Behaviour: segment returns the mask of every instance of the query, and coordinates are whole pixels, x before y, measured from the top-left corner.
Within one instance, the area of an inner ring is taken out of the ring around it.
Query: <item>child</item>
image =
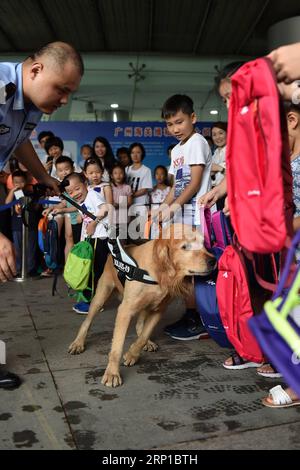
[[[91,157],[85,161],[83,168],[83,171],[88,183],[88,187],[91,188],[99,187],[103,183],[102,179],[103,173],[103,167],[102,163],[98,157]],[[107,186],[110,183],[106,183]]]
[[[163,204],[169,205],[169,210],[163,209],[162,214],[163,221],[174,215],[174,222],[182,222],[188,225],[200,226],[198,203],[199,198],[210,189],[211,181],[210,175],[211,167],[211,153],[207,142],[203,136],[195,132],[194,127],[197,119],[194,111],[192,99],[185,95],[173,95],[164,104],[162,110],[162,117],[165,121],[170,134],[178,139],[179,143],[173,149],[171,155],[172,159],[169,172],[174,176],[174,184]],[[199,316],[195,309],[194,295],[186,300],[187,309],[182,319],[166,328],[165,332],[175,339],[186,340],[199,338],[206,333]],[[183,217],[181,211],[184,206]]]
[[[165,200],[170,191],[171,187],[170,186],[170,182],[168,176],[168,172],[166,167],[160,165],[155,168],[154,173],[154,177],[157,183],[154,187],[150,194],[151,211],[157,209]],[[150,238],[155,239],[159,237],[159,229],[155,221],[152,221],[150,229]]]
[[[154,187],[150,194],[151,209],[159,207],[158,205],[162,204],[166,198],[170,191],[170,185],[168,177],[168,173],[167,168],[159,164],[154,171],[154,177],[157,183]]]
[[[132,163],[129,152],[129,149],[126,147],[121,147],[117,149],[116,153],[117,159],[120,165],[126,170]]]
[[[291,154],[291,168],[293,179],[293,196],[295,207],[295,212],[294,227],[295,231],[300,228],[299,226],[300,214],[300,146],[300,104],[290,104],[286,104],[286,110],[287,124],[289,139],[289,143]],[[300,254],[297,250],[296,257],[299,264],[300,258]]]
[[[63,200],[57,196],[49,197],[49,200],[59,203],[51,206],[43,211],[43,215],[51,216],[55,216],[58,227],[59,238],[61,233],[63,225],[64,223],[65,243],[64,255],[66,260],[70,250],[74,244],[75,240],[79,241],[78,236],[78,224],[81,230],[80,220],[78,220],[78,211],[69,203]],[[55,170],[57,177],[60,182],[67,176],[74,171],[74,163],[71,158],[64,156],[59,156],[55,162]],[[44,277],[52,276],[52,272],[50,269],[46,269],[41,275]],[[76,236],[74,241],[73,232]]]
[[[81,159],[80,163],[80,167],[83,168],[85,161],[92,157],[93,151],[92,147],[88,144],[85,144],[81,146],[80,151],[80,155]]]
[[[113,204],[113,198],[112,191],[111,187],[109,183],[103,181],[103,176],[104,172],[101,160],[98,158],[93,157],[85,161],[83,170],[86,178],[88,182],[88,189],[93,189],[99,192],[104,191],[106,200],[108,204]]]
[[[19,170],[26,174],[26,183],[25,190],[31,192],[33,188],[33,187],[37,182],[37,181],[28,170],[22,163],[16,160],[16,164],[12,166],[11,172],[8,176],[6,181],[6,185],[8,190],[12,189],[14,186],[12,180],[12,174],[15,170]]]
[[[28,227],[27,270],[29,276],[34,276],[38,275],[36,271],[37,247],[37,228],[39,216],[38,212],[34,210],[29,211]],[[17,273],[20,274],[22,266],[22,219],[21,214],[22,210],[21,205],[18,204],[12,207],[12,216],[11,220],[12,224],[12,228],[13,240],[16,252],[16,265]],[[6,198],[5,203],[7,204],[15,200],[15,192],[18,190],[24,190],[27,184],[26,172],[22,172],[21,170],[15,170],[12,174],[12,181],[13,187],[9,192]]]
[[[107,139],[103,137],[99,136],[94,139],[93,145],[93,153],[95,157],[99,158],[103,168],[103,172],[102,181],[103,182],[109,183],[110,181],[109,175],[115,163],[116,163],[111,146]]]
[[[100,188],[92,188],[88,190],[83,174],[73,173],[65,179],[70,183],[66,186],[66,190],[70,197],[74,199],[79,205],[84,205],[86,209],[98,218],[94,221],[84,214],[82,216],[83,220],[81,240],[91,236],[91,243],[94,249],[94,264],[93,268],[94,274],[94,279],[90,279],[90,287],[94,286],[95,289],[103,271],[109,251],[107,243],[108,237],[107,227],[108,221],[107,213],[109,212],[109,204],[107,204],[106,193],[108,186]],[[74,311],[80,314],[87,314],[89,309],[89,303],[84,302],[80,302],[73,306]],[[84,294],[90,296],[90,290]]]
[[[127,239],[128,212],[128,208],[132,205],[132,191],[131,187],[127,184],[125,184],[126,176],[124,167],[120,164],[116,164],[113,169],[111,174],[112,186],[113,200],[113,204],[115,208],[116,226],[118,235],[122,239]]]

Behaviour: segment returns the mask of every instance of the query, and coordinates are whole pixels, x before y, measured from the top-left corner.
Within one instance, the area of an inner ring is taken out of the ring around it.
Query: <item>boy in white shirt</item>
[[[162,110],[162,117],[165,121],[170,134],[180,141],[171,151],[171,165],[168,173],[174,176],[174,184],[164,203],[169,207],[162,208],[162,220],[166,220],[171,217],[176,222],[194,226],[200,226],[200,214],[198,202],[201,196],[211,189],[211,180],[210,176],[212,160],[210,148],[205,138],[194,129],[197,119],[194,111],[192,99],[185,95],[173,95],[164,104]],[[195,308],[195,300],[194,295],[186,299],[186,312],[181,320],[165,328],[165,332],[175,339],[184,340],[198,339],[207,334],[205,329]]]

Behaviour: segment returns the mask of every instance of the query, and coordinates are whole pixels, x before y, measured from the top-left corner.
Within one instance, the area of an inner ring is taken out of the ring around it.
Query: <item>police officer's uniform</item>
[[[32,130],[36,127],[42,116],[42,112],[35,107],[32,103],[28,104],[24,104],[22,76],[23,63],[0,63],[0,171],[4,169],[5,164],[15,149],[30,137]]]
[[[0,63],[0,171],[2,171],[10,156],[17,147],[29,138],[33,130],[41,119],[42,112],[35,107],[32,103],[25,104],[23,94],[22,71],[23,63]],[[18,376],[9,372],[2,372],[0,369],[0,388],[13,388],[19,386],[21,382]]]

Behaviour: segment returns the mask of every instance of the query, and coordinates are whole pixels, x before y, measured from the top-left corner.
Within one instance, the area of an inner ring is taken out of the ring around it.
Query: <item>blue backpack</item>
[[[218,268],[209,277],[195,276],[194,282],[195,286],[196,306],[204,326],[212,339],[219,345],[223,347],[231,348],[232,346],[228,339],[221,320],[217,299],[216,290],[216,281],[218,273]],[[205,210],[205,218],[202,217],[202,224],[204,224],[204,233],[209,235],[205,237],[205,244],[208,251],[212,252],[218,261],[226,246],[231,245],[231,230],[228,225],[225,215],[222,211],[216,212],[210,216],[210,211]]]
[[[58,269],[60,265],[59,254],[59,247],[58,226],[56,221],[57,220],[53,219],[48,221],[47,227],[43,242],[44,254],[46,264],[48,268],[54,270]]]

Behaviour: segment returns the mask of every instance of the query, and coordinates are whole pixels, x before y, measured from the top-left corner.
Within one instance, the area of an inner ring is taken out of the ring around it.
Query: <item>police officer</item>
[[[37,180],[51,189],[55,194],[59,194],[58,182],[49,176],[39,159],[29,139],[31,133],[41,119],[43,113],[50,114],[68,102],[69,95],[78,89],[84,70],[83,62],[79,53],[69,44],[62,42],[53,42],[40,49],[21,63],[0,63],[0,170],[1,172],[13,152],[17,159],[24,164]],[[0,232],[0,281],[5,282],[12,279],[16,274],[15,257],[13,244]],[[19,376],[4,370],[0,367],[0,388],[11,388],[19,386],[21,382]]]

